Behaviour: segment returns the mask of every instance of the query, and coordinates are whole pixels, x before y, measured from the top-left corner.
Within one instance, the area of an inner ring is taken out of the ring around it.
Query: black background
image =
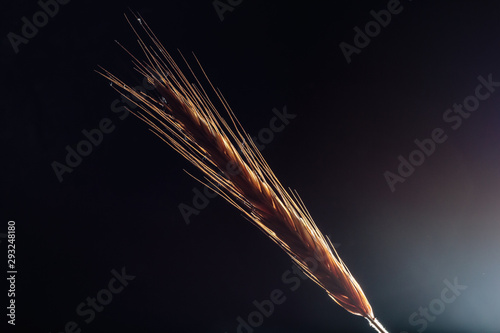
[[[115,39],[139,54],[134,37],[123,16],[130,8],[141,13],[169,51],[181,50],[192,61],[191,51],[195,52],[214,84],[220,88],[248,132],[254,135],[269,125],[273,107],[297,115],[262,152],[283,184],[298,190],[320,228],[337,244],[339,253],[367,294],[375,313],[391,332],[416,332],[422,326],[409,324],[411,314],[440,296],[446,279],[468,286],[427,328],[424,332],[500,332],[499,244],[499,150],[500,92],[494,92],[456,131],[443,121],[443,112],[474,92],[479,74],[500,81],[500,3],[496,1],[401,1],[403,10],[348,64],[339,47],[340,42],[353,43],[355,25],[363,28],[372,18],[369,11],[385,9],[388,1],[244,1],[220,19],[211,1],[73,1],[59,7],[59,12],[16,54],[6,35],[21,32],[23,15],[30,20],[41,7],[34,1],[18,1],[1,5],[2,170],[1,233],[7,233],[7,220],[17,221],[17,325],[8,332],[62,332],[67,322],[76,321],[83,332],[237,332],[237,316],[246,318],[255,308],[252,301],[268,299],[272,289],[283,289],[286,299],[254,332],[370,332],[367,322],[344,311],[309,280],[292,292],[281,276],[293,266],[288,256],[219,197],[186,223],[178,209],[179,203],[192,204],[193,188],[203,188],[181,169],[199,175],[195,169],[148,131],[145,125],[132,116],[122,120],[109,107],[119,96],[94,70],[100,65],[134,84],[138,80],[127,55],[114,43]],[[416,147],[413,140],[428,138],[433,128],[443,128],[449,138],[392,193],[384,177],[384,171],[397,172],[399,154],[407,157]],[[81,131],[95,129],[103,118],[110,118],[116,128],[60,182],[50,165],[55,161],[64,163],[67,145],[74,148],[84,137]],[[112,269],[122,270],[137,277],[87,325],[74,309],[108,285]],[[7,307],[7,285],[2,284],[0,305]],[[0,258],[7,258],[6,240],[2,238]],[[2,309],[2,324],[8,320]]]

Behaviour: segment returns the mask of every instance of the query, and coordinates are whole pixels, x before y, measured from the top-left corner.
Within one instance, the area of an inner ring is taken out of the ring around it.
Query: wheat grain
[[[330,241],[320,231],[296,192],[284,188],[239,122],[220,91],[213,86],[196,58],[204,76],[229,116],[229,123],[221,116],[186,60],[182,57],[197,84],[191,83],[143,19],[135,16],[142,28],[142,32],[153,44],[148,46],[126,16],[147,59],[141,62],[130,53],[136,70],[155,87],[155,94],[137,91],[106,70],[99,72],[111,82],[114,88],[138,106],[139,111],[134,114],[149,125],[154,133],[204,173],[205,180],[199,180],[222,196],[283,249],[311,280],[323,288],[334,301],[351,313],[366,318],[378,332],[387,332],[375,318],[371,307],[361,288],[337,253]]]

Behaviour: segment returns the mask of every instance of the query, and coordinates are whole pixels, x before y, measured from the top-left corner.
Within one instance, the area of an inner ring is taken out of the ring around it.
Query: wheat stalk
[[[108,79],[114,88],[138,106],[140,111],[134,114],[149,125],[151,130],[174,149],[203,172],[206,181],[200,181],[222,196],[283,249],[311,280],[323,288],[334,301],[351,313],[366,318],[378,332],[388,333],[374,316],[372,309],[361,288],[337,253],[330,241],[320,231],[296,192],[285,190],[249,136],[244,130],[219,90],[214,87],[203,70],[203,74],[231,119],[229,123],[221,116],[184,58],[187,65],[197,84],[191,84],[178,66],[143,19],[139,16],[135,16],[152,45],[147,45],[126,15],[127,20],[134,31],[147,60],[140,61],[125,49],[132,56],[135,69],[155,87],[155,94],[137,91],[106,70],[99,73]]]

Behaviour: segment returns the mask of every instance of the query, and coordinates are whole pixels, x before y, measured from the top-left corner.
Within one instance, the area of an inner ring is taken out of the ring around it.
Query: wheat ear
[[[329,240],[322,234],[296,192],[285,190],[249,136],[243,129],[220,91],[214,87],[203,70],[203,74],[230,117],[229,123],[221,116],[191,69],[183,57],[197,84],[191,84],[176,63],[141,17],[135,16],[152,45],[147,45],[126,16],[147,59],[141,62],[131,54],[136,70],[154,86],[156,92],[150,93],[135,90],[104,69],[99,73],[108,79],[114,88],[138,106],[140,111],[134,114],[149,125],[151,130],[174,149],[203,172],[205,179],[204,183],[241,211],[245,217],[259,228],[285,251],[307,276],[327,292],[334,301],[351,313],[366,318],[378,332],[387,332],[374,316],[372,309],[360,286],[349,271]]]

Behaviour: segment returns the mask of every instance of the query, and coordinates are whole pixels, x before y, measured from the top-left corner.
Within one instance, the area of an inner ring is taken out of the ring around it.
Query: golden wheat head
[[[244,216],[259,228],[285,251],[307,276],[327,292],[334,301],[351,313],[366,318],[378,332],[387,332],[375,318],[371,307],[361,288],[335,250],[331,243],[320,231],[296,192],[285,190],[249,136],[243,129],[220,91],[214,87],[202,69],[203,74],[230,118],[228,122],[221,116],[187,63],[188,68],[197,84],[191,84],[141,16],[134,16],[139,22],[144,35],[151,41],[152,45],[147,45],[127,18],[146,57],[146,61],[140,61],[131,54],[135,68],[156,90],[152,93],[137,91],[103,68],[100,73],[110,81],[114,88],[138,106],[139,111],[134,114],[149,125],[151,130],[174,149],[204,173],[205,180],[201,182],[210,187],[242,212]]]

